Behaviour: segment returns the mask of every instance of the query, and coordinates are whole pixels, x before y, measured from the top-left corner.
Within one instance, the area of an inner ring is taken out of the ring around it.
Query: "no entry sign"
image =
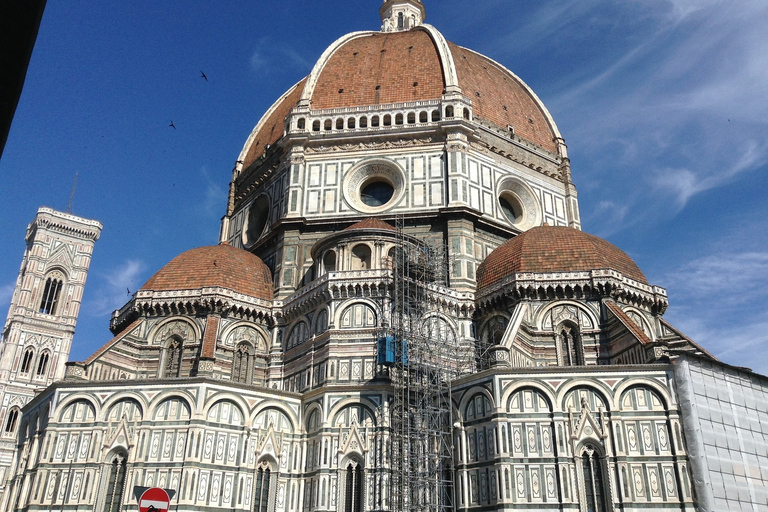
[[[139,512],[168,512],[170,501],[168,493],[163,488],[153,487],[155,488],[150,488],[143,492],[139,500]]]

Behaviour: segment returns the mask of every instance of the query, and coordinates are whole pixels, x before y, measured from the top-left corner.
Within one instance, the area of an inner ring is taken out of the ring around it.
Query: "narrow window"
[[[356,125],[356,121],[355,118],[351,117],[349,117],[347,123],[347,127],[350,129],[355,129]]]
[[[447,106],[445,110],[445,117],[449,118],[453,118],[454,116],[454,108],[451,106]]]
[[[582,456],[582,463],[584,482],[584,494],[586,502],[586,510],[589,512],[606,512],[605,503],[605,493],[603,473],[600,460],[593,446],[587,446]]]
[[[164,377],[179,377],[180,375],[181,363],[182,359],[183,345],[181,341],[177,339],[171,339],[166,350],[165,373]]]
[[[306,125],[306,121],[305,118],[300,118],[297,122],[297,129],[302,130],[304,130]]]
[[[34,352],[32,348],[27,348],[23,355],[22,362],[20,368],[20,373],[24,374],[29,373],[32,362],[34,356]]]
[[[410,112],[409,114],[408,112],[407,120],[408,124],[415,124],[416,122],[416,116],[414,112]]]
[[[48,352],[43,352],[40,356],[38,360],[36,371],[36,377],[44,377],[47,371],[47,366],[49,361],[49,357],[50,357]]]
[[[360,128],[367,128],[368,124],[368,120],[367,117],[361,117],[360,120],[359,124]]]
[[[388,114],[384,116],[384,123],[383,121],[384,126],[391,126],[392,122],[392,120],[391,115]]]
[[[54,277],[49,277],[46,281],[46,283],[39,311],[41,313],[51,315],[55,314],[62,285],[62,280]]]
[[[252,363],[252,359],[249,345],[246,343],[240,343],[235,351],[233,363],[232,378],[233,381],[239,383],[249,384],[249,373]]]
[[[432,122],[436,122],[440,121],[440,114],[439,110],[433,110],[431,120],[432,118]]]
[[[380,123],[380,119],[379,116],[373,116],[371,119],[371,126],[374,127],[379,127]]]
[[[319,120],[315,120],[313,123],[313,128],[312,128],[314,132],[319,132],[321,127],[321,124]]]
[[[126,470],[126,456],[123,454],[116,454],[113,458],[111,462],[109,477],[104,508],[104,512],[120,512],[125,484]]]
[[[254,491],[253,512],[267,512],[269,504],[271,469],[267,466],[262,465],[257,472]]]
[[[401,12],[399,13],[398,14],[398,23],[397,21],[398,30],[400,30],[404,29],[404,16],[402,12]]]
[[[11,409],[8,415],[4,429],[4,433],[8,434],[12,434],[15,432],[18,421],[19,411],[18,409]]]
[[[331,272],[335,272],[336,268],[336,253],[333,251],[328,251],[325,255],[323,259],[323,263],[324,267],[326,273]]]
[[[344,120],[341,118],[340,118],[336,120],[336,129],[338,130],[342,130],[344,127]]]
[[[364,473],[363,475],[362,465],[354,461],[348,464],[346,469],[345,496],[345,512],[363,512],[363,500],[362,498]]]
[[[397,114],[395,118],[395,124],[398,125],[402,125],[403,123],[403,114]]]
[[[325,122],[324,127],[325,131],[330,131],[332,128],[332,120],[328,119]]]
[[[419,122],[422,123],[427,123],[428,121],[428,113],[425,111],[419,113]]]
[[[583,355],[581,347],[581,342],[578,330],[574,327],[566,325],[566,326],[561,327],[558,337],[564,366],[576,366],[583,365]]]

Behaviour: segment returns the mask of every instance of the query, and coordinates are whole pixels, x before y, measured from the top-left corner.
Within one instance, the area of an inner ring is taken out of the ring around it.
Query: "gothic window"
[[[560,352],[563,366],[579,366],[584,364],[583,352],[580,335],[576,327],[569,324],[562,324],[558,330],[557,336],[560,347]]]
[[[20,373],[25,374],[29,373],[34,355],[34,350],[30,347],[25,350],[20,367]]]
[[[113,455],[109,469],[109,477],[106,492],[106,497],[103,512],[120,512],[125,485],[126,469],[126,463],[127,455],[124,453],[117,453]]]
[[[46,374],[50,357],[50,354],[46,351],[41,353],[38,359],[35,375],[38,377],[44,377]]]
[[[60,294],[63,284],[63,275],[57,271],[49,275],[46,282],[39,310],[40,313],[51,315],[55,314],[59,300]]]
[[[232,374],[232,381],[239,383],[250,384],[251,378],[250,372],[254,358],[252,353],[251,346],[247,343],[243,342],[238,345],[234,355]]]
[[[606,503],[606,497],[604,475],[602,467],[602,462],[595,447],[590,445],[585,445],[582,457],[582,467],[584,488],[585,510],[588,512],[607,512]]]
[[[3,432],[6,434],[11,434],[15,433],[19,415],[19,410],[15,408],[9,411]]]
[[[376,327],[376,314],[372,308],[365,304],[355,304],[345,309],[341,316],[340,328],[344,329]]]
[[[271,469],[268,463],[263,462],[258,469],[256,475],[254,491],[253,508],[253,512],[268,512],[269,508],[271,473]]]
[[[166,348],[165,368],[164,377],[179,377],[180,375],[181,366],[183,351],[183,342],[177,338],[173,338],[169,342]]]
[[[286,348],[291,348],[295,346],[303,343],[309,339],[309,330],[308,326],[306,322],[300,322],[294,326],[288,338],[288,347]]]
[[[363,486],[364,474],[362,464],[355,460],[351,460],[347,465],[345,471],[345,487],[344,512],[363,512]]]

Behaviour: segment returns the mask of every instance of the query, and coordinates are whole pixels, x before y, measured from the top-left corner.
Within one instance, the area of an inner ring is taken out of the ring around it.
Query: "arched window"
[[[363,512],[363,487],[364,474],[362,464],[354,459],[347,464],[345,472],[345,491],[344,512]]]
[[[58,271],[49,275],[46,281],[45,287],[40,305],[39,312],[44,314],[53,315],[55,314],[59,300],[60,293],[63,285],[63,275]]]
[[[560,350],[563,366],[579,366],[584,364],[583,357],[583,353],[580,336],[578,330],[575,326],[568,324],[564,324],[559,327],[557,336],[560,346]]]
[[[30,347],[25,350],[20,367],[20,373],[26,374],[29,373],[34,355],[34,350]]]
[[[262,462],[257,471],[254,487],[253,512],[267,512],[269,508],[271,484],[271,469],[268,463]]]
[[[367,270],[371,268],[371,250],[369,246],[364,244],[359,244],[352,249],[352,270]]]
[[[164,377],[179,377],[180,375],[181,366],[183,351],[183,342],[177,338],[173,338],[169,342],[166,349],[165,370]]]
[[[602,466],[602,462],[595,447],[587,444],[582,455],[582,465],[584,489],[585,509],[589,512],[607,512],[606,503],[606,497],[604,476]]]
[[[397,26],[399,30],[405,29],[404,28],[404,15],[401,11],[399,14],[398,12],[398,17]]]
[[[103,512],[119,512],[121,507],[125,485],[127,458],[127,454],[119,452],[113,455],[109,469],[109,477],[106,492],[106,497]]]
[[[445,110],[445,117],[449,118],[453,118],[454,116],[454,110],[453,106],[447,106]]]
[[[327,251],[323,259],[323,263],[324,269],[326,273],[330,272],[334,272],[336,269],[336,255],[335,251]]]
[[[19,415],[19,410],[15,408],[9,411],[3,432],[6,434],[11,434],[15,433]]]
[[[250,384],[250,370],[253,364],[253,357],[251,347],[248,343],[243,342],[238,345],[234,354],[232,374],[232,381],[239,383]]]
[[[43,351],[39,356],[35,373],[36,377],[43,377],[47,374],[49,359],[50,359],[50,355],[47,351]]]

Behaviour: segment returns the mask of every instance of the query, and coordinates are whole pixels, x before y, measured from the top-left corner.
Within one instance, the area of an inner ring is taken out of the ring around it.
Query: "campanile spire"
[[[382,22],[382,32],[391,32],[408,30],[422,24],[426,18],[426,11],[423,3],[419,0],[385,0],[380,10]]]

